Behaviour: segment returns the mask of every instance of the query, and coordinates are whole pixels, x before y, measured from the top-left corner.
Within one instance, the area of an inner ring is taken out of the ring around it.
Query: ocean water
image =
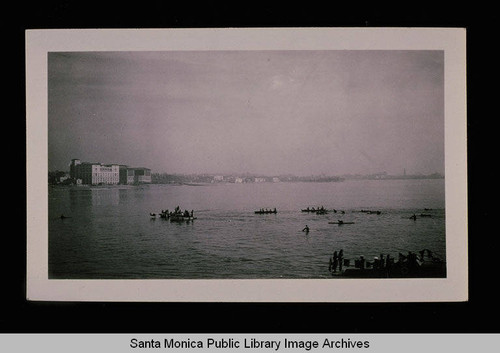
[[[190,185],[159,185],[96,187],[49,187],[49,279],[253,279],[276,278],[331,278],[327,264],[333,251],[343,249],[345,258],[354,259],[362,255],[369,259],[382,253],[397,257],[399,252],[418,251],[427,248],[444,259],[446,255],[445,232],[445,188],[443,179],[413,180],[353,180],[325,183],[270,183]],[[167,209],[172,210],[177,206],[194,212],[196,220],[186,223],[176,223],[160,218],[151,218],[149,214]],[[303,208],[320,206],[338,211],[322,215],[300,212]],[[257,215],[253,212],[261,208],[277,208],[278,214]],[[354,224],[335,225],[327,223],[340,219]],[[433,216],[410,220],[410,215],[430,214]],[[364,213],[360,210],[382,211],[380,215]],[[310,227],[309,234],[302,231],[306,224]],[[60,219],[61,213],[71,218]]]

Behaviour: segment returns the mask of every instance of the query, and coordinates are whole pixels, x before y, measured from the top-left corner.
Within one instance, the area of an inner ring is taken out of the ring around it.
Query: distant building
[[[52,172],[49,172],[48,177],[49,184],[55,185],[56,184],[67,184],[71,183],[71,179],[70,178],[69,173],[62,171],[56,171]]]
[[[277,177],[273,177],[272,180],[274,183],[280,182],[280,179]]]
[[[119,175],[120,173],[119,180],[119,184],[125,185],[123,184],[128,184],[128,167],[125,165],[120,165],[119,170],[120,170]]]
[[[119,183],[119,166],[116,164],[109,164],[105,165],[100,163],[96,163],[82,162],[78,159],[72,159],[70,166],[70,176],[77,184],[80,179],[82,184],[91,185],[98,185],[100,184],[111,185]]]
[[[147,168],[143,168],[142,167],[138,168],[127,168],[127,184],[136,184],[151,183],[152,181],[151,174],[151,170]]]
[[[128,184],[151,183],[151,171],[147,168],[130,168],[124,165],[112,164],[104,164],[98,163],[82,162],[78,159],[72,159],[70,165],[70,177],[75,184],[92,185],[105,185]]]
[[[75,179],[73,180],[80,179],[82,178],[78,178],[78,167],[81,163],[82,162],[78,159],[72,159],[70,165],[70,178]]]
[[[66,181],[70,180],[69,174],[67,173],[65,173],[65,174],[59,177],[59,182],[61,183],[65,183]]]
[[[224,180],[224,176],[220,175],[215,175],[217,176],[214,176],[213,180],[216,182],[220,182]]]
[[[235,179],[235,183],[243,183],[244,181],[244,179],[239,177],[236,177]]]
[[[257,183],[264,182],[267,180],[264,178],[260,177],[256,177],[255,179],[254,177],[254,182]]]

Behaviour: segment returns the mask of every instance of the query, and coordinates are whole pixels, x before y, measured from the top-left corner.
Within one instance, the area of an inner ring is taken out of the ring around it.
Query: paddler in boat
[[[302,231],[307,233],[305,234],[309,233],[309,228],[307,224],[304,229]]]
[[[338,220],[338,224],[343,224],[344,222],[342,220]]]

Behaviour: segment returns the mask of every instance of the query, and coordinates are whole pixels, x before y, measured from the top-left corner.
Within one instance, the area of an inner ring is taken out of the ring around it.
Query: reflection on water
[[[95,188],[49,188],[49,278],[329,278],[328,260],[334,250],[344,249],[346,259],[363,255],[367,258],[389,253],[396,257],[398,252],[417,251],[428,248],[445,258],[444,180],[383,180],[377,181],[349,181],[334,183],[295,183],[223,184],[201,186],[155,185],[137,187]],[[188,223],[176,223],[148,216],[150,212],[158,213],[166,209],[173,210],[176,206],[195,211],[196,220]],[[322,215],[300,212],[302,208],[319,206],[346,212]],[[255,209],[278,208],[278,214],[256,215]],[[433,216],[409,220],[410,215],[430,212]],[[327,223],[339,219],[355,223],[341,226]],[[381,214],[361,212],[359,210],[379,210]],[[301,232],[306,224],[310,227],[310,233]],[[61,214],[71,217],[61,220]]]

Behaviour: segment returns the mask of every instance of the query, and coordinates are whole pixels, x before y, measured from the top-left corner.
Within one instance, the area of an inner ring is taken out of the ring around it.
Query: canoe
[[[354,222],[328,222],[328,224],[336,224],[340,225],[347,224],[354,224]]]

